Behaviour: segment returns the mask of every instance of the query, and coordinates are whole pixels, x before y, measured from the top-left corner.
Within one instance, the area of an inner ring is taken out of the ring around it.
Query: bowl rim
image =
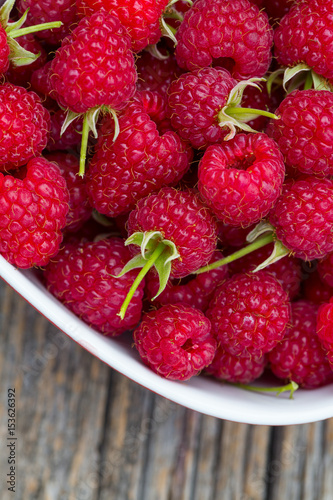
[[[64,333],[96,357],[120,373],[153,392],[189,409],[217,418],[246,424],[278,426],[310,423],[333,417],[333,384],[312,390],[298,390],[293,400],[289,400],[288,395],[276,396],[269,394],[260,394],[222,383],[209,377],[199,376],[185,382],[180,382],[164,379],[145,366],[134,349],[129,349],[129,344],[123,341],[121,337],[113,338],[104,336],[83,322],[48,292],[31,270],[21,270],[17,269],[0,256],[0,277],[39,312]],[[325,405],[316,404],[325,400]]]

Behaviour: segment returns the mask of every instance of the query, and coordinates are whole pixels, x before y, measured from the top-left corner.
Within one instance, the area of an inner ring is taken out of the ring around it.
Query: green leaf
[[[159,287],[158,291],[154,297],[151,299],[153,300],[161,294],[164,290],[166,286],[170,276],[171,270],[171,262],[165,260],[165,257],[162,253],[159,258],[155,261],[155,267],[158,274],[159,280]]]
[[[137,254],[139,255],[134,256],[123,268],[121,272],[116,276],[113,276],[117,278],[118,278],[124,275],[134,269],[136,269],[144,267],[147,262],[147,259],[143,258],[141,254]]]
[[[7,37],[7,42],[9,46],[10,50],[9,58],[13,66],[17,67],[22,66],[28,65],[34,62],[40,55],[41,53],[35,54],[25,49],[18,44],[13,38]]]
[[[74,120],[80,116],[82,116],[82,113],[79,113],[68,110],[64,121],[61,128],[60,135],[60,136],[65,132],[68,127]]]
[[[250,243],[254,242],[257,238],[265,233],[272,233],[276,232],[274,226],[267,221],[265,220],[261,220],[255,227],[247,236],[246,239],[247,242]]]
[[[271,255],[262,263],[258,266],[252,271],[253,273],[257,272],[278,261],[286,256],[290,254],[290,250],[283,245],[281,241],[277,240],[276,239],[274,246],[274,248]]]
[[[27,15],[29,11],[29,7],[24,13],[20,19],[18,21],[9,23],[7,21],[6,32],[9,36],[11,32],[20,28],[25,23],[27,16]]]
[[[6,0],[0,9],[0,21],[3,28],[6,29],[10,16],[10,14],[14,6],[15,2],[15,0]]]

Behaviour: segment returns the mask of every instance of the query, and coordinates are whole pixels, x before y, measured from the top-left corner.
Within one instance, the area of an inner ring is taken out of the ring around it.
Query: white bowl
[[[288,395],[261,394],[243,390],[203,376],[195,377],[186,382],[176,382],[163,379],[144,366],[135,350],[131,346],[131,342],[122,337],[111,339],[103,336],[89,327],[68,310],[49,293],[39,281],[32,271],[21,271],[16,269],[0,256],[0,276],[35,308],[61,330],[87,350],[113,368],[148,389],[181,405],[205,414],[219,418],[248,424],[275,425],[303,424],[333,417],[333,385],[313,390],[298,390],[295,394],[293,400],[288,399]]]

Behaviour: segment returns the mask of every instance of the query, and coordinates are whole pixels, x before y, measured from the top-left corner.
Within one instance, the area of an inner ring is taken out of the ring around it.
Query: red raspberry
[[[233,355],[228,352],[221,345],[217,348],[215,356],[211,364],[205,369],[205,373],[213,376],[219,379],[234,383],[248,384],[261,376],[264,371],[267,361],[266,355],[262,356],[245,356]]]
[[[201,312],[185,304],[171,304],[151,312],[144,317],[139,327],[135,330],[134,335],[135,344],[143,361],[154,371],[164,377],[175,380],[187,380],[196,375],[212,362],[216,348],[216,342],[210,332],[211,328],[209,320]]]
[[[207,272],[189,278],[184,278],[183,282],[175,279],[169,280],[166,287],[162,293],[154,300],[154,304],[163,305],[179,303],[187,304],[204,312],[208,307],[217,285],[224,280],[227,274],[227,266],[223,266]],[[159,287],[159,280],[157,274],[151,271],[147,276],[146,294],[150,300],[157,294]],[[215,252],[209,264],[223,258],[222,252]]]
[[[4,28],[0,25],[0,75],[4,73],[8,70],[9,66],[9,59],[10,49],[7,40],[7,34]]]
[[[229,225],[224,224],[220,221],[218,221],[218,237],[222,245],[228,247],[236,247],[236,248],[245,246],[247,244],[246,239],[247,235],[255,228],[255,225],[250,226],[245,228],[241,227],[236,227]]]
[[[332,145],[333,131],[333,93],[323,90],[296,90],[284,99],[276,111],[276,115],[280,116],[280,120],[272,120],[267,129],[267,134],[275,140],[284,156],[285,163],[289,167],[293,167],[304,173],[325,177],[333,174],[333,149]]]
[[[75,232],[82,226],[84,222],[90,218],[92,212],[92,208],[88,202],[86,190],[86,181],[79,176],[77,174],[79,167],[79,160],[73,154],[62,152],[54,152],[56,153],[46,154],[45,157],[48,161],[56,163],[59,168],[62,175],[65,179],[69,193],[69,211],[67,215],[66,232]]]
[[[52,61],[48,61],[42,66],[34,71],[31,76],[31,83],[32,89],[40,96],[53,98],[52,93],[52,88],[50,80],[51,69]]]
[[[128,221],[128,230],[130,235],[136,232],[155,231],[161,232],[164,238],[174,243],[180,255],[178,259],[172,261],[171,277],[180,278],[186,276],[208,263],[216,247],[217,239],[217,229],[215,220],[209,209],[204,205],[197,194],[192,191],[178,191],[172,188],[166,187],[156,193],[138,201],[136,209],[130,213]]]
[[[179,68],[173,55],[168,55],[170,56],[166,59],[159,60],[148,52],[142,52],[136,63],[138,75],[137,89],[140,91],[147,90],[160,92],[164,97],[166,94],[169,86],[173,80],[180,76],[183,71]]]
[[[270,21],[274,21],[279,20],[288,13],[292,4],[292,0],[250,0],[261,9],[264,8],[264,10],[270,18]]]
[[[65,181],[57,166],[40,157],[29,161],[27,165],[25,178],[21,179],[0,173],[0,253],[11,263],[21,268],[46,265],[53,256],[57,254],[62,240],[61,229],[65,228],[69,196]]]
[[[16,168],[23,165],[32,158],[41,154],[47,143],[50,124],[50,116],[48,111],[42,106],[40,98],[33,92],[29,92],[24,88],[5,83],[0,88],[0,170],[4,171]]]
[[[182,75],[176,80],[172,82],[168,90],[168,113],[171,119],[171,123],[173,127],[183,139],[188,140],[194,148],[205,148],[210,144],[214,144],[220,142],[231,131],[226,127],[219,126],[218,113],[226,104],[230,93],[237,83],[231,76],[229,72],[221,68],[203,68]]]
[[[271,274],[261,271],[254,274],[239,274],[224,282],[216,289],[215,295],[206,314],[212,324],[212,333],[221,343],[225,350],[236,356],[261,356],[265,353],[271,351],[284,336],[286,327],[290,317],[290,307],[287,293],[282,288],[279,282]]]
[[[43,66],[46,62],[47,56],[46,52],[40,43],[37,42],[33,35],[29,34],[24,36],[19,37],[20,46],[34,54],[40,54],[38,58],[33,62],[24,66],[15,66],[11,64],[5,74],[6,80],[13,84],[21,86],[27,88],[29,91],[31,88],[31,84],[30,82],[33,71],[34,71]]]
[[[120,278],[112,277],[118,274],[129,257],[129,250],[125,247],[122,238],[112,238],[95,242],[82,242],[76,245],[68,244],[62,249],[45,270],[45,276],[48,289],[68,308],[88,324],[104,334],[111,336],[117,336],[127,330],[135,327],[140,320],[142,304],[143,288],[144,282],[141,283],[128,307],[125,319],[121,320],[117,313],[137,274],[135,270]]]
[[[304,297],[308,300],[316,304],[320,305],[326,302],[329,302],[330,298],[333,297],[333,288],[330,287],[322,282],[317,271],[312,271],[306,278],[303,283],[303,289]]]
[[[331,32],[333,5],[332,0],[298,0],[291,8],[288,14],[284,16],[274,33],[275,53],[279,63],[284,66],[293,66],[300,63],[305,63],[318,74],[332,81],[333,81],[333,59],[331,55],[333,52],[333,38]]]
[[[285,172],[282,156],[274,142],[264,134],[238,134],[231,140],[223,144],[210,146],[206,151],[199,164],[199,182],[198,187],[200,192],[217,217],[227,224],[237,226],[247,226],[263,218],[270,210],[280,195]]]
[[[76,9],[75,0],[57,0],[56,2],[53,0],[18,0],[17,5],[18,10],[22,14],[29,8],[25,26],[29,26],[56,21],[62,21],[62,27],[49,30],[40,31],[36,33],[37,37],[50,44],[57,45],[62,41],[64,37],[68,35],[73,27],[78,21]]]
[[[328,255],[328,256],[318,263],[318,267],[317,267],[319,275],[322,281],[328,286],[333,288],[333,253],[332,253]]]
[[[248,108],[267,111],[268,110],[275,112],[276,107],[274,106],[273,99],[268,93],[266,85],[264,85],[260,88],[252,86],[246,87],[243,94],[242,99],[242,108]],[[269,120],[269,118],[263,116],[259,116],[251,120],[247,123],[250,127],[259,132],[264,131]]]
[[[325,352],[316,333],[317,311],[318,307],[310,302],[302,300],[291,304],[292,315],[291,318],[291,324],[287,329],[283,339],[268,355],[271,369],[276,376],[282,379],[292,380],[301,386],[308,389],[318,387],[333,381],[333,374]]]
[[[91,108],[105,105],[117,110],[122,109],[135,92],[135,84],[137,78],[134,61],[134,57],[130,49],[130,40],[124,29],[117,18],[103,11],[98,11],[89,18],[84,18],[69,36],[63,40],[61,48],[57,50],[55,57],[52,62],[50,74],[50,81],[53,88],[55,97],[61,106],[78,113],[84,113]]]
[[[160,137],[157,125],[154,120],[158,122],[165,117],[165,100],[159,93],[146,91],[136,95],[136,97],[119,118],[120,133],[114,142],[113,120],[110,133],[108,121],[99,140],[97,151],[90,164],[87,179],[87,189],[91,204],[101,213],[114,217],[127,212],[135,207],[137,201],[165,185],[177,183],[188,169],[192,158],[192,152],[174,132],[167,132]]]
[[[225,67],[231,71],[233,77],[238,80],[247,79],[253,77],[261,77],[267,72],[271,59],[271,50],[273,35],[267,16],[248,0],[235,0],[231,3],[227,0],[197,0],[190,10],[185,14],[184,19],[176,35],[178,42],[176,49],[176,58],[180,67],[192,70],[212,65]]]
[[[288,257],[271,264],[264,269],[271,274],[279,281],[283,288],[288,294],[291,301],[299,294],[302,273],[301,266],[301,261],[292,257]],[[248,273],[255,270],[257,266],[264,262],[272,253],[274,248],[274,244],[271,244],[230,263],[229,268],[232,274],[241,273]]]
[[[270,215],[270,222],[275,226],[278,239],[296,256],[304,260],[312,260],[321,258],[333,251],[333,181],[326,179],[318,179],[314,177],[306,177],[296,181],[292,180],[286,183],[282,194],[276,204]]]
[[[333,296],[328,304],[324,304],[319,308],[317,320],[317,333],[320,340],[325,349],[328,351],[327,356],[333,371]]]
[[[68,126],[63,134],[61,134],[61,129],[67,113],[60,109],[55,112],[51,113],[50,130],[49,139],[46,147],[48,151],[66,150],[71,148],[75,148],[81,141],[81,137],[80,132],[82,132],[82,119],[78,118],[75,120]]]
[[[148,45],[152,45],[156,44],[162,35],[160,27],[160,20],[169,0],[136,0],[134,3],[133,0],[77,0],[78,11],[81,16],[91,15],[94,12],[103,8],[118,18],[130,35],[132,42],[132,49],[137,52],[143,49]]]

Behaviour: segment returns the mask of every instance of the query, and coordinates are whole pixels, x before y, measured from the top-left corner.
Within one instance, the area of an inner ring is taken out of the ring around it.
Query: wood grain
[[[1,439],[0,464],[0,500],[157,500],[331,500],[333,488],[333,419],[312,424],[277,428],[265,426],[252,426],[223,421],[191,411],[154,394],[118,374],[78,346],[36,312],[6,285],[0,283],[0,435]],[[18,465],[16,496],[8,492],[6,483],[7,457],[5,441],[7,436],[7,390],[14,386],[16,390],[18,437],[17,459]]]

